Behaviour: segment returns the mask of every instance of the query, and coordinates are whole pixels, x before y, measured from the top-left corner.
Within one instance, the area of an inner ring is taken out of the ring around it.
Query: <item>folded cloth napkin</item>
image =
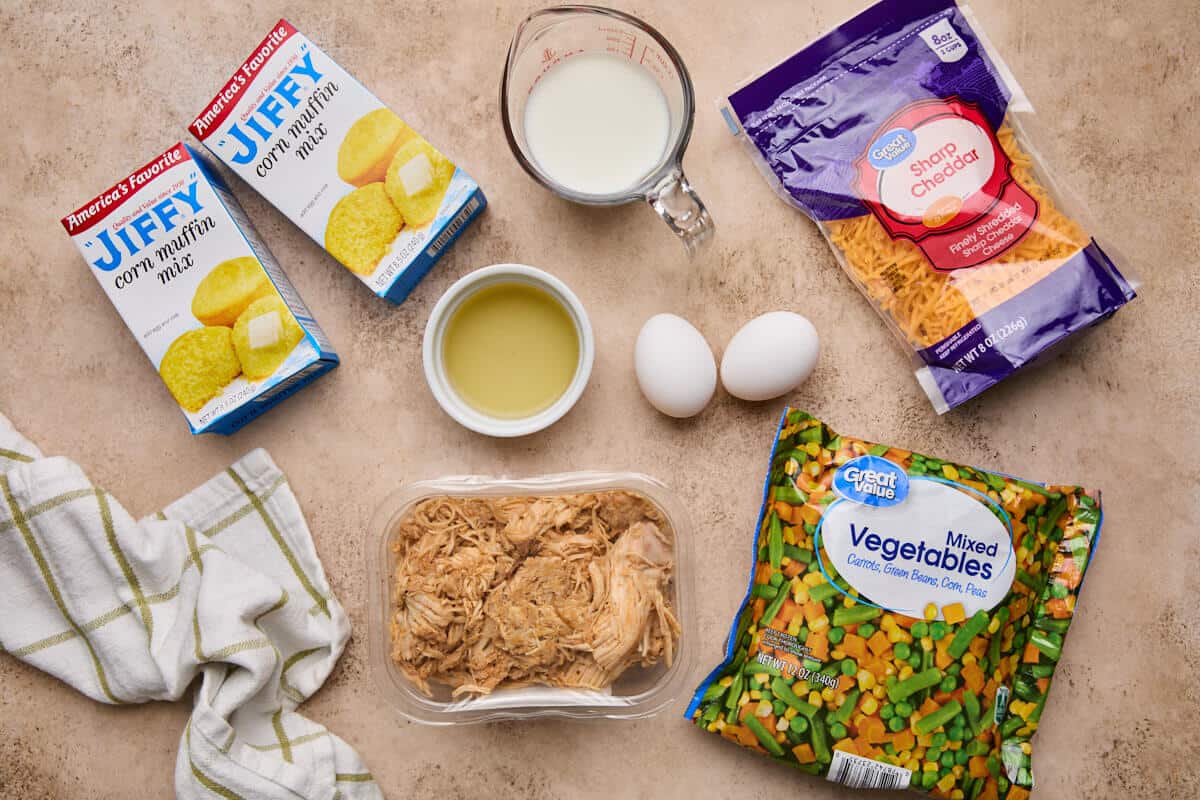
[[[180,698],[198,675],[193,712],[181,738],[174,785],[179,799],[350,800],[383,798],[380,790],[351,746],[294,710],[322,685],[342,652],[350,633],[347,617],[330,590],[301,511],[285,478],[264,450],[256,450],[155,516],[138,522],[66,457],[45,457],[0,414],[0,648],[104,703],[129,703]]]

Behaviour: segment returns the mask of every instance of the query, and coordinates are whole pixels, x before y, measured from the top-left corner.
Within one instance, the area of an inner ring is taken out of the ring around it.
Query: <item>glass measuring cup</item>
[[[671,44],[649,25],[623,12],[595,6],[565,5],[534,12],[520,24],[510,46],[501,86],[501,110],[505,134],[519,164],[538,182],[566,200],[589,205],[619,205],[639,199],[649,202],[691,253],[711,236],[714,222],[682,171],[681,159],[692,132],[695,103],[691,79],[681,59]],[[618,192],[591,195],[562,185],[540,168],[529,149],[525,131],[525,105],[539,78],[572,56],[597,52],[623,56],[647,71],[655,80],[666,98],[669,114],[668,144],[658,164],[638,180]]]

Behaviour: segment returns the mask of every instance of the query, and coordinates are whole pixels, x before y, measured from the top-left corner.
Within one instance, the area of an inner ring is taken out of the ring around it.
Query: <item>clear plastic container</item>
[[[467,724],[510,719],[546,717],[636,719],[653,716],[687,695],[692,683],[694,625],[694,594],[691,555],[691,527],[680,502],[664,484],[650,477],[633,473],[576,472],[517,480],[472,476],[454,476],[410,484],[389,497],[373,517],[366,556],[369,579],[369,641],[372,672],[382,692],[401,714],[416,722],[435,725]],[[631,666],[605,691],[537,686],[498,688],[488,695],[453,698],[449,687],[431,682],[433,697],[428,696],[401,671],[391,657],[392,582],[398,557],[391,547],[396,528],[419,502],[430,497],[541,497],[606,491],[626,491],[646,497],[662,514],[671,531],[674,550],[674,576],[669,586],[671,606],[681,629],[670,667],[661,661],[651,667]]]

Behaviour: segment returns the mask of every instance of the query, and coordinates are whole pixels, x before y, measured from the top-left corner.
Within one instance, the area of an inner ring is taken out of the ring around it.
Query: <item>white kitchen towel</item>
[[[63,457],[45,457],[0,414],[0,648],[104,703],[130,703],[181,698],[198,675],[193,713],[181,737],[174,785],[179,799],[312,800],[378,800],[382,793],[352,747],[322,727],[294,711],[322,685],[342,652],[350,633],[347,617],[330,590],[303,517],[288,482],[264,450],[256,450],[150,519],[135,520],[107,493],[92,483],[77,464]]]

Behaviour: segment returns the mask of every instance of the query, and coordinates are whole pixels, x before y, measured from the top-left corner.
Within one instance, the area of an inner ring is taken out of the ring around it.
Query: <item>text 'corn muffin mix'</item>
[[[339,362],[331,346],[235,200],[210,166],[184,144],[177,144],[62,219],[62,223],[188,419],[192,433],[231,433]]]
[[[422,137],[284,19],[280,21],[188,128],[201,142],[375,292],[396,304],[403,300],[487,202],[474,180]]]

